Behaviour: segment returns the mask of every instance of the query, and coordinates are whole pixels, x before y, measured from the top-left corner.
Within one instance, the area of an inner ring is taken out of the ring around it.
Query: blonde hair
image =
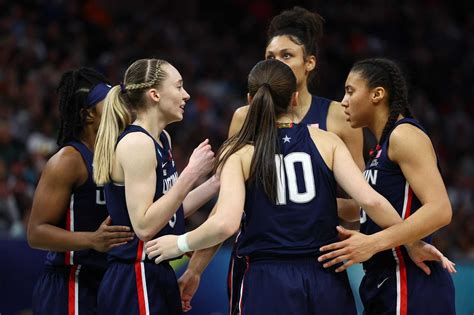
[[[136,61],[129,66],[125,74],[124,83],[113,87],[109,92],[104,101],[104,105],[100,124],[95,143],[95,149],[93,163],[93,179],[97,185],[103,185],[111,181],[110,175],[112,170],[115,153],[115,148],[118,137],[132,121],[132,111],[138,111],[146,106],[144,98],[146,90],[153,88],[158,88],[167,75],[162,66],[166,61],[158,59],[141,59]]]

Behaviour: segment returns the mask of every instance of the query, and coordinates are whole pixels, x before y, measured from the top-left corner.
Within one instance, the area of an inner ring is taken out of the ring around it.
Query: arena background
[[[453,218],[451,224],[435,234],[435,245],[457,263],[458,273],[454,275],[458,314],[474,314],[474,157],[473,150],[474,78],[474,2],[433,0],[405,1],[374,0],[370,1],[269,1],[265,0],[187,1],[123,1],[101,0],[63,1],[59,0],[13,1],[0,0],[0,314],[29,314],[32,288],[42,267],[43,252],[29,249],[25,240],[25,232],[35,187],[45,162],[57,149],[55,140],[58,121],[56,86],[62,72],[81,66],[89,66],[101,71],[115,84],[119,83],[124,71],[133,60],[146,57],[166,58],[179,69],[191,98],[187,105],[184,121],[171,126],[175,158],[179,168],[183,168],[193,148],[204,138],[210,138],[216,150],[225,138],[233,111],[245,103],[247,74],[253,65],[264,57],[265,33],[269,20],[283,9],[299,5],[318,12],[326,19],[325,35],[322,39],[317,82],[311,89],[318,95],[337,100],[342,98],[345,77],[352,63],[358,59],[373,56],[386,56],[399,62],[409,79],[411,104],[416,116],[427,128],[439,156],[442,172],[453,207]],[[224,248],[206,271],[191,314],[226,314],[225,272],[227,268],[228,248]],[[210,205],[188,221],[188,227],[193,228],[205,219]],[[353,267],[350,272],[355,292],[361,275],[360,267]]]

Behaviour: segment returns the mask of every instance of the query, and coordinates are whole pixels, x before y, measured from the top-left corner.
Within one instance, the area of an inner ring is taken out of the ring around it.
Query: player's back
[[[290,255],[309,256],[317,256],[320,246],[337,240],[336,227],[338,223],[336,197],[336,184],[333,173],[327,165],[313,141],[306,124],[296,124],[288,128],[279,128],[278,133],[282,154],[276,157],[278,184],[278,201],[276,205],[268,198],[260,184],[246,183],[245,219],[237,250],[238,256],[245,256],[258,257]]]

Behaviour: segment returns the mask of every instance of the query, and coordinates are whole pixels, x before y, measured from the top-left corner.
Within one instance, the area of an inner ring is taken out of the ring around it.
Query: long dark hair
[[[406,81],[399,66],[394,62],[388,59],[382,58],[373,58],[371,59],[366,59],[358,62],[353,65],[351,72],[356,72],[366,81],[369,88],[382,87],[388,92],[388,103],[390,111],[388,119],[384,127],[379,143],[380,145],[385,141],[388,134],[393,127],[399,115],[409,118],[413,118],[408,101],[408,91]]]
[[[275,202],[277,197],[277,178],[275,157],[280,151],[277,133],[276,119],[280,115],[288,112],[292,95],[296,90],[296,79],[290,67],[278,60],[265,60],[255,64],[248,77],[248,87],[249,93],[252,98],[247,115],[242,128],[237,134],[227,140],[219,150],[215,171],[224,164],[229,157],[247,144],[253,144],[255,148],[251,163],[249,178],[249,183],[261,184],[268,197]]]
[[[84,126],[86,115],[81,114],[82,109],[86,109],[87,97],[90,90],[100,83],[109,83],[107,79],[100,73],[90,68],[81,68],[77,70],[72,70],[64,73],[61,78],[57,90],[59,94],[59,101],[60,123],[59,131],[57,141],[58,145],[62,146],[69,141],[75,140],[78,141]]]

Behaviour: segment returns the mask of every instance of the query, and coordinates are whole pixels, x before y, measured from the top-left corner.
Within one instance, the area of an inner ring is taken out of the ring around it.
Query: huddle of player
[[[215,157],[207,138],[194,151],[179,177],[173,160],[171,138],[164,128],[170,123],[182,120],[188,95],[179,71],[168,62],[160,59],[140,59],[129,65],[121,84],[111,87],[102,75],[85,67],[64,74],[59,85],[61,122],[58,143],[62,148],[47,162],[36,191],[28,232],[30,246],[48,250],[44,272],[35,289],[33,304],[35,314],[180,314],[191,309],[191,300],[198,287],[201,274],[222,242],[239,231],[229,265],[229,309],[231,314],[356,314],[355,304],[345,269],[354,263],[363,262],[365,274],[359,290],[366,314],[418,314],[454,314],[454,287],[449,273],[454,271],[454,265],[430,244],[430,234],[451,221],[451,207],[437,164],[437,158],[430,140],[423,128],[410,112],[405,80],[397,64],[388,59],[376,58],[359,61],[352,66],[345,83],[345,95],[341,103],[309,94],[308,85],[318,65],[318,40],[322,34],[322,17],[298,6],[274,17],[270,24],[264,60],[255,65],[248,77],[248,105],[237,109],[230,125],[229,136]],[[184,220],[217,194],[218,198],[210,217],[195,230],[185,233]],[[367,127],[378,141],[362,174],[362,127]],[[169,260],[194,250],[186,271],[178,282]],[[361,222],[360,233],[339,227],[339,219]],[[353,199],[336,198],[337,184]],[[210,178],[196,187],[210,173]]]

